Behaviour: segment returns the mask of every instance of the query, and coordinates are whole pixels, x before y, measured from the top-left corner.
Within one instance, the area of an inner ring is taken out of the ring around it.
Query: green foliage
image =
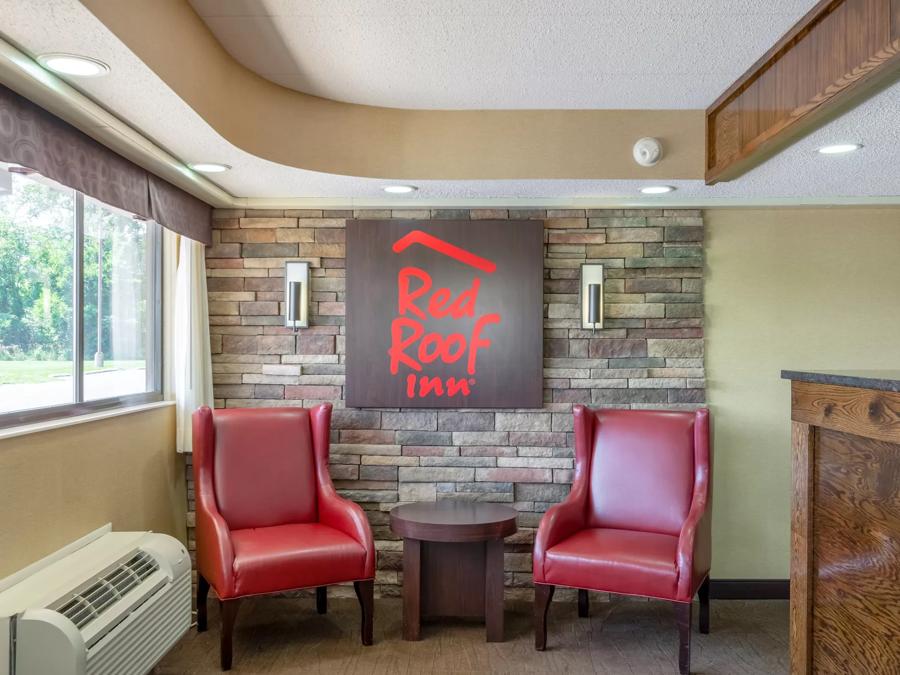
[[[14,176],[14,194],[0,197],[0,360],[71,360],[73,319],[74,192],[58,190],[29,179]],[[97,348],[98,266],[102,264],[102,343],[108,359],[111,355],[115,285],[120,333],[129,318],[135,338],[127,353],[116,354],[115,358],[135,359],[144,356],[142,339],[146,306],[144,290],[144,224],[110,211],[85,199],[84,283],[84,321],[85,357],[91,359]]]
[[[73,201],[71,193],[62,193],[29,181],[24,183],[14,194],[0,199],[0,351],[7,359],[19,353],[39,355],[44,358],[71,358],[71,325]]]

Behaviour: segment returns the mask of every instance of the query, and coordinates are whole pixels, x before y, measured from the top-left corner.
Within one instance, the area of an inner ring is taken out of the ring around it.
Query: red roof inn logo
[[[543,221],[410,219],[382,220],[347,219],[345,263],[322,258],[323,269],[317,281],[324,298],[333,291],[340,299],[341,277],[345,276],[345,326],[340,328],[340,317],[319,316],[323,336],[335,334],[336,355],[308,355],[304,369],[325,374],[337,373],[344,364],[344,395],[347,408],[420,408],[445,409],[541,407],[543,399],[542,356],[543,317]],[[428,435],[433,429],[403,434],[404,439],[438,440]]]
[[[391,322],[389,355],[391,376],[398,376],[401,364],[412,371],[405,377],[405,395],[410,399],[438,396],[469,396],[475,387],[479,353],[491,347],[491,341],[485,335],[490,324],[501,324],[501,315],[495,312],[477,315],[478,297],[482,278],[476,274],[472,276],[471,283],[455,297],[448,287],[435,287],[431,274],[418,267],[406,266],[400,269],[397,278],[397,298],[396,315]],[[395,242],[392,249],[395,254],[401,254],[409,247],[420,244],[485,274],[493,274],[496,270],[495,263],[420,230],[413,230]],[[447,334],[426,331],[426,321],[430,319],[476,319],[471,333],[453,332]],[[438,361],[448,364],[459,364],[464,370],[462,376],[442,378],[428,375],[428,365]]]

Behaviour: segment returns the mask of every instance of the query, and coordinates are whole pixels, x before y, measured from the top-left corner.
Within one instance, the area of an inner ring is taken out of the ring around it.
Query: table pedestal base
[[[503,539],[472,542],[432,542],[406,538],[404,542],[403,565],[404,574],[403,589],[403,639],[420,640],[422,619],[445,617],[480,618],[485,620],[488,643],[504,640],[503,615],[504,610]]]

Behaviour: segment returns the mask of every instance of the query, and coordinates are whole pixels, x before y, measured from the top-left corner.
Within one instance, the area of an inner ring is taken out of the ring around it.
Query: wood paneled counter
[[[781,376],[792,381],[792,415],[793,476],[791,556],[791,670],[794,675],[812,673],[857,673],[895,675],[900,672],[900,371],[882,372],[867,371],[820,373],[785,371]]]

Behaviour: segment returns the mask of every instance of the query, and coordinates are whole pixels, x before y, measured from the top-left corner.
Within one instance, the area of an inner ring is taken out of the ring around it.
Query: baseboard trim
[[[710,597],[714,599],[751,599],[758,600],[789,599],[790,582],[786,579],[710,579]]]

